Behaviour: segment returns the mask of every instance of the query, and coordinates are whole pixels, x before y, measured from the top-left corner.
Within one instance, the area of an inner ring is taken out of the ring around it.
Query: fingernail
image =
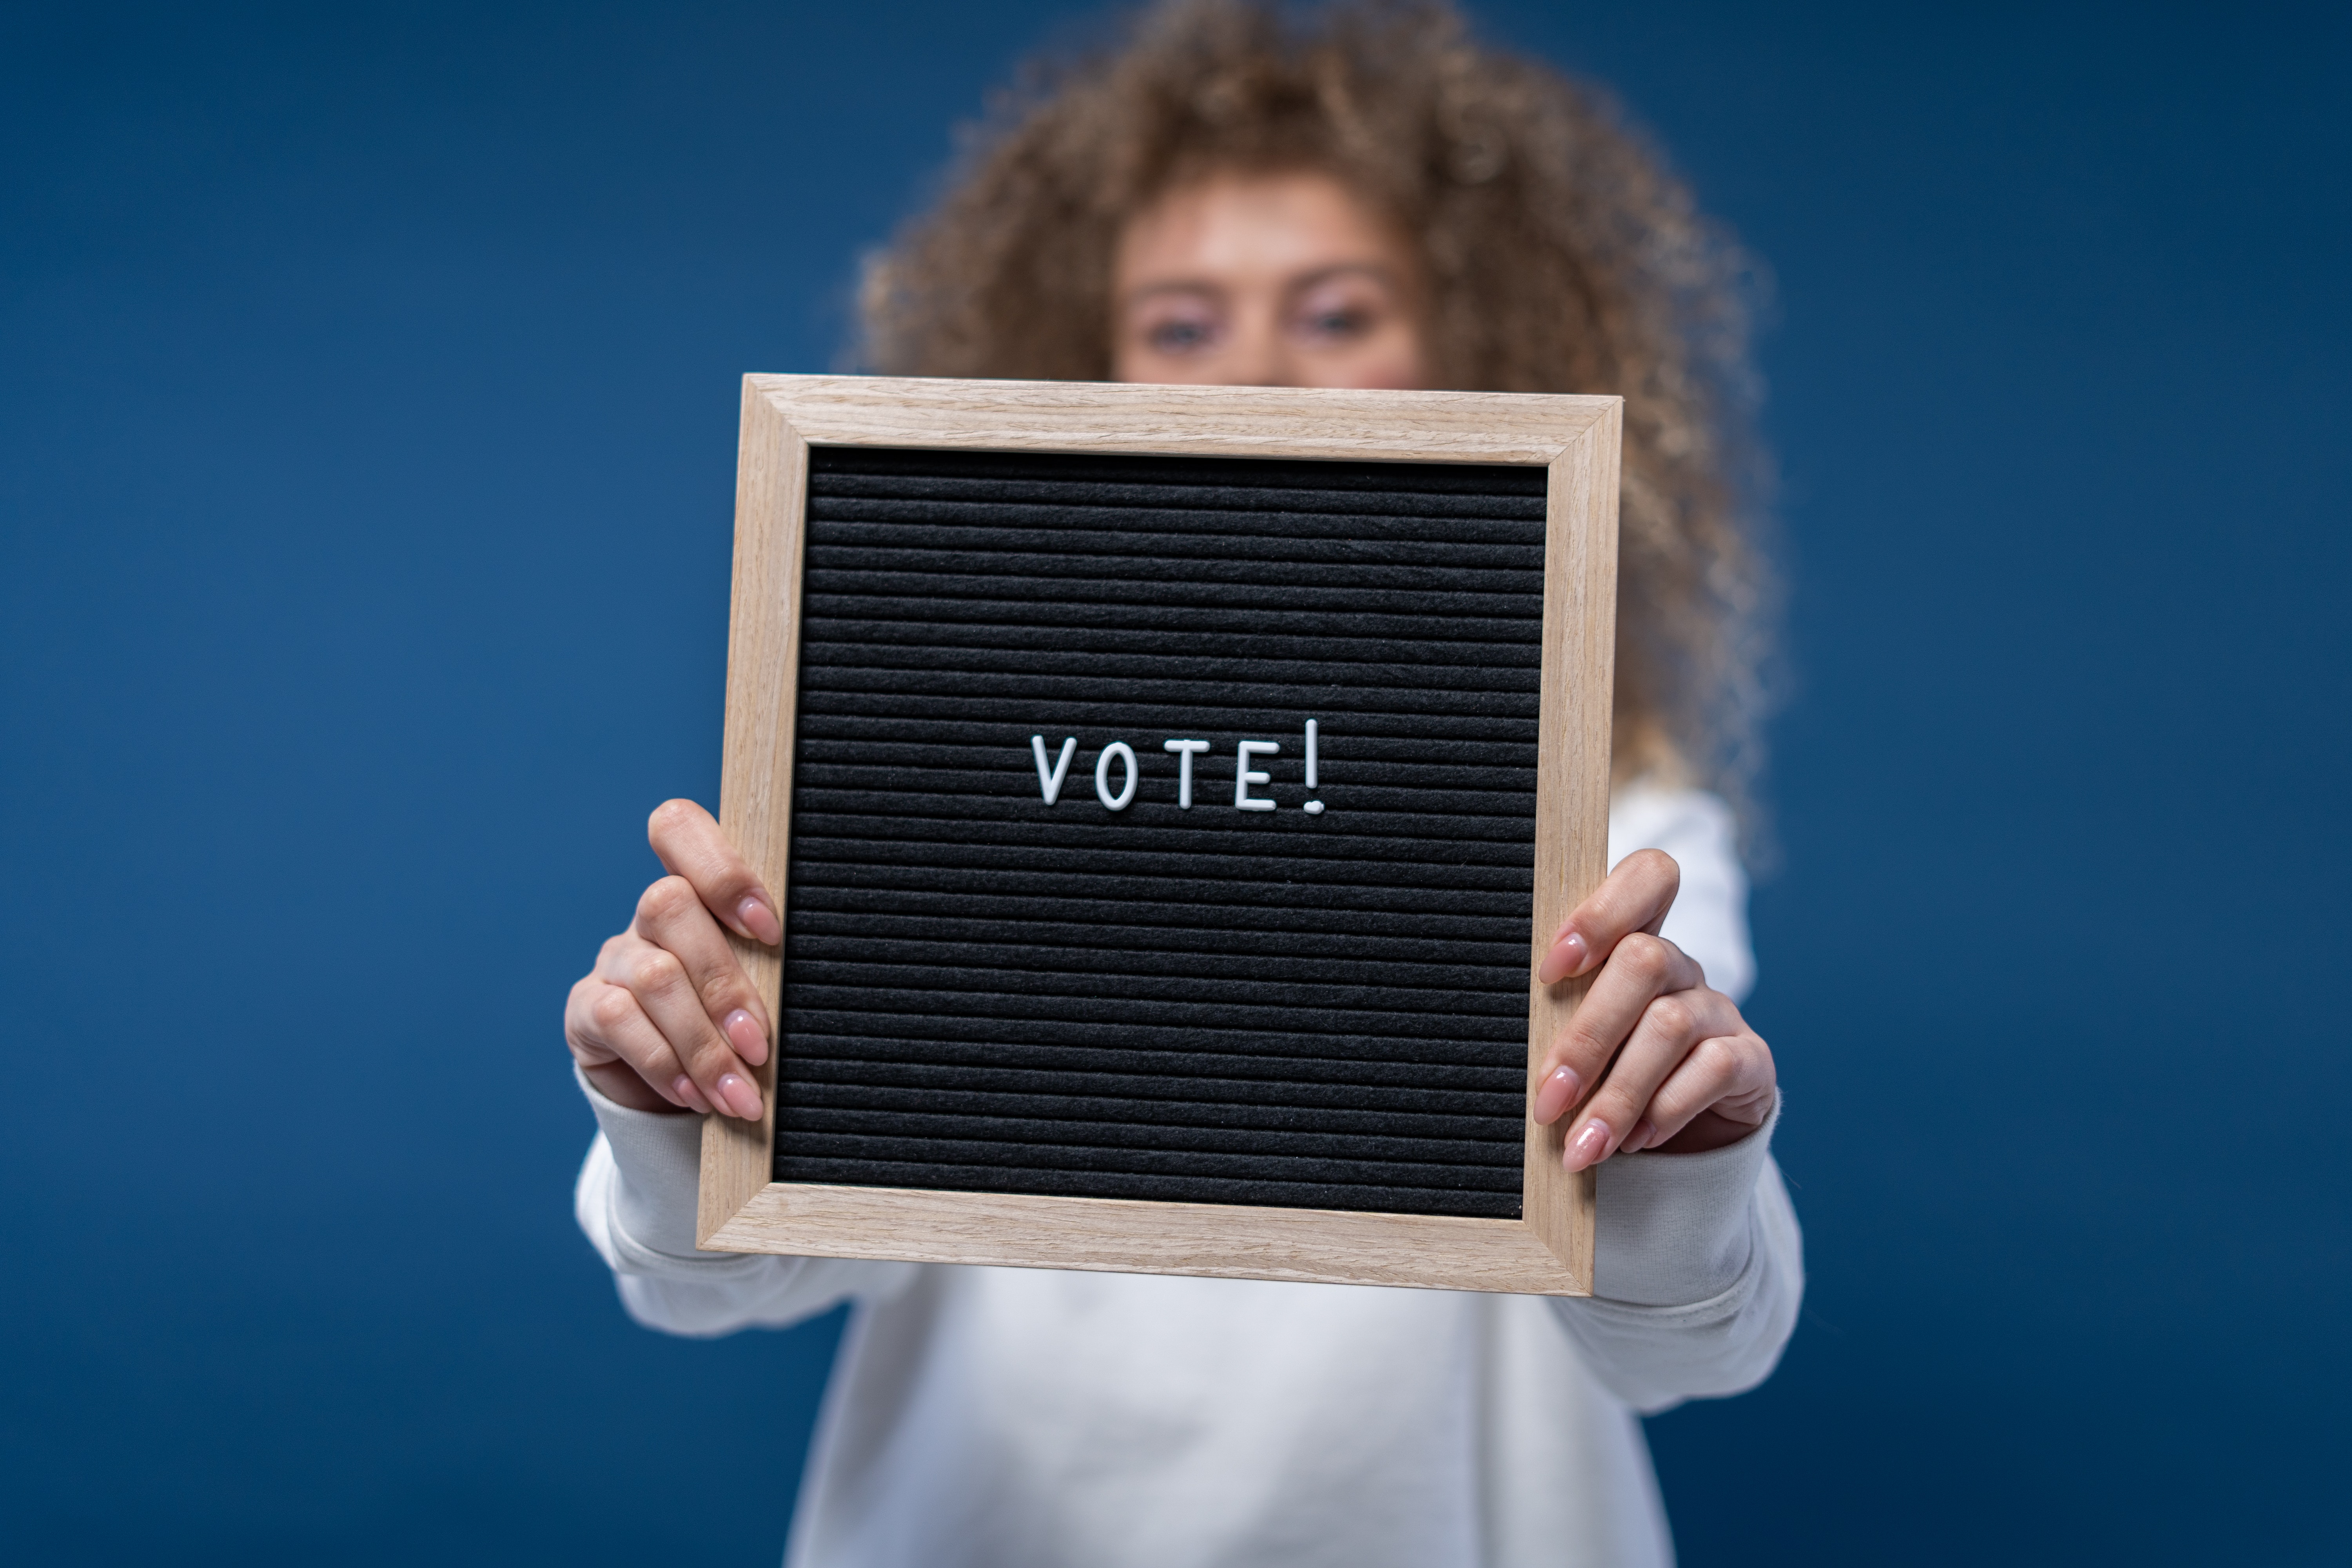
[[[740,929],[764,944],[776,945],[781,942],[782,927],[776,915],[764,900],[756,895],[750,895],[740,900],[736,912]]]
[[[1648,1147],[1656,1131],[1655,1124],[1646,1117],[1639,1120],[1620,1148],[1619,1152],[1636,1152]]]
[[[1582,1170],[1595,1163],[1607,1152],[1612,1131],[1604,1121],[1594,1119],[1586,1122],[1569,1144],[1564,1153],[1563,1167],[1571,1172]]]
[[[689,1076],[680,1074],[671,1086],[673,1094],[690,1109],[704,1114],[710,1114],[711,1107]]]
[[[747,1009],[738,1008],[727,1016],[722,1024],[722,1030],[740,1058],[752,1066],[758,1066],[766,1060],[768,1047],[765,1031]]]
[[[1591,957],[1589,946],[1581,933],[1571,931],[1556,942],[1546,956],[1539,970],[1538,979],[1548,984],[1581,973]]]
[[[1534,1120],[1539,1124],[1547,1125],[1555,1121],[1575,1102],[1581,1082],[1573,1068],[1562,1066],[1547,1077],[1539,1087],[1533,1108]]]
[[[721,1075],[716,1087],[732,1113],[741,1119],[749,1121],[758,1120],[761,1113],[761,1101],[758,1090],[739,1074],[730,1072]]]

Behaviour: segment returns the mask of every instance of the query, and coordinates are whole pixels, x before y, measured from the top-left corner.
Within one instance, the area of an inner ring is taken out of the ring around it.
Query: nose
[[[1296,373],[1274,312],[1262,307],[1237,311],[1230,344],[1219,379],[1228,384],[1263,386],[1297,384]]]

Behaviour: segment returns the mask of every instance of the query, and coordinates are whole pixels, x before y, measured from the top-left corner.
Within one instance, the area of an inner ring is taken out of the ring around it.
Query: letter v
[[[1043,735],[1033,735],[1033,751],[1044,802],[1049,806],[1055,804],[1076,749],[1076,737],[1066,738],[1061,749],[1058,761],[1049,770]]]

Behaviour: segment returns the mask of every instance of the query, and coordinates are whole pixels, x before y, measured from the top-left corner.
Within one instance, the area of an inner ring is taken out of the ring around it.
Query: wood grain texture
[[[808,446],[773,403],[747,384],[742,402],[719,820],[722,830],[762,881],[781,915],[786,892],[797,679],[798,629]],[[712,1114],[704,1119],[697,1226],[698,1237],[709,1237],[768,1183],[772,1161],[776,1039],[772,1032],[769,1059],[754,1073],[765,1110],[758,1124]],[[772,1018],[780,1015],[782,954],[730,934],[729,939],[752,984],[768,1002]]]
[[[1592,1280],[1596,1173],[1569,1173],[1561,1165],[1566,1134],[1576,1120],[1573,1109],[1547,1128],[1533,1121],[1532,1105],[1544,1060],[1586,993],[1589,978],[1542,985],[1533,972],[1567,914],[1606,876],[1608,804],[1611,764],[1621,410],[1616,405],[1569,444],[1550,465],[1540,712],[1537,838],[1529,969],[1528,1099],[1522,1215],[1588,1293]]]
[[[1548,465],[1549,479],[1531,966],[1567,912],[1605,874],[1622,401],[1616,397],[752,375],[744,381],[720,824],[776,898],[784,898],[797,689],[798,616],[809,445]],[[772,1183],[773,1055],[759,1079],[768,1114],[759,1125],[706,1117],[698,1238],[709,1249],[1580,1295],[1591,1291],[1594,1179],[1559,1168],[1565,1126],[1528,1128],[1521,1221]],[[1582,995],[1582,982],[1545,988],[1529,980],[1529,1098],[1541,1058]],[[737,942],[755,984],[780,1011],[781,955]]]
[[[879,377],[757,375],[747,378],[811,443],[946,448],[1548,464],[1584,431],[1615,416],[1616,398],[1444,392],[1360,392],[1324,389],[930,380]]]
[[[1557,1295],[1588,1293],[1525,1224],[1507,1220],[814,1184],[771,1184],[703,1245],[724,1250],[1120,1272],[1140,1272]]]

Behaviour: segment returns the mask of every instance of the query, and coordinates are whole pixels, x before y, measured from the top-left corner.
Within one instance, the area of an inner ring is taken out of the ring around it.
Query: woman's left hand
[[[1776,1104],[1773,1055],[1727,996],[1706,986],[1701,966],[1658,933],[1679,889],[1679,868],[1671,856],[1646,848],[1627,857],[1564,923],[1538,967],[1538,979],[1547,984],[1600,970],[1569,1026],[1547,1056],[1534,1105],[1535,1121],[1547,1125],[1559,1119],[1600,1080],[1566,1141],[1565,1168],[1582,1171],[1616,1153],[1648,1149],[1693,1153],[1728,1145],[1762,1126]]]

